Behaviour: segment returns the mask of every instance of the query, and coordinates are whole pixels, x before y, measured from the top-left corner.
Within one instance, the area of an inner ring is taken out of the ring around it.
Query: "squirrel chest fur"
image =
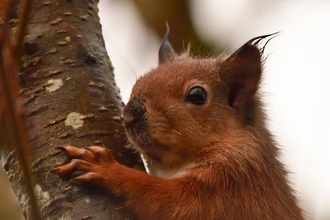
[[[125,197],[126,203],[140,219],[211,219],[263,219],[304,219],[293,192],[288,183],[286,170],[277,158],[279,151],[265,125],[263,112],[258,93],[258,88],[262,72],[262,48],[258,48],[258,42],[273,35],[266,35],[252,39],[228,57],[211,58],[205,59],[193,58],[186,54],[177,55],[171,46],[167,32],[159,50],[159,65],[137,81],[134,87],[129,101],[124,110],[124,119],[127,135],[131,143],[140,153],[145,163],[148,174],[124,166],[116,162],[106,149],[95,146],[85,149],[68,146],[62,148],[70,158],[79,158],[54,170],[59,174],[69,174],[77,170],[87,171],[76,179],[83,182],[92,182],[112,191],[117,195]]]

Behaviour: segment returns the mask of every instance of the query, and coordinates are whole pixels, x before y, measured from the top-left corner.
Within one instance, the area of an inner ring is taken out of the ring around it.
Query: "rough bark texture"
[[[115,157],[119,162],[128,166],[141,166],[138,155],[134,155],[131,149],[125,148],[126,140],[121,118],[123,106],[118,89],[115,85],[111,62],[106,54],[98,16],[97,1],[89,0],[70,1],[72,0],[53,1],[35,0],[31,13],[22,60],[21,77],[22,94],[27,108],[28,120],[27,128],[29,132],[32,160],[32,171],[35,178],[35,190],[39,201],[39,205],[44,219],[129,219],[134,218],[126,213],[114,210],[121,205],[123,201],[101,191],[97,191],[91,187],[71,186],[71,181],[59,179],[56,175],[49,172],[55,166],[65,161],[64,156],[55,147],[69,144],[82,147],[93,145],[103,145],[111,149]],[[11,151],[6,135],[2,134],[0,145],[2,162],[21,204],[26,219],[30,219],[29,208],[26,201],[29,197],[24,188],[24,178],[20,173],[14,151]]]

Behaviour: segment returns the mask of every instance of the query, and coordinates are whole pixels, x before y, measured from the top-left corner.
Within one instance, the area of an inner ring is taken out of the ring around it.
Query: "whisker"
[[[175,133],[180,134],[178,135],[182,136],[182,134],[176,130],[172,129],[169,129]]]
[[[212,102],[210,103],[212,103],[223,107],[229,109],[233,111],[236,111],[234,109],[230,107],[220,103]]]

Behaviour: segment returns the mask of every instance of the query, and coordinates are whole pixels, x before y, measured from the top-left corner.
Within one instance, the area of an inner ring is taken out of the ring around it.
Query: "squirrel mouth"
[[[160,151],[169,150],[170,148],[170,147],[150,137],[147,132],[144,132],[140,133],[137,135],[129,131],[125,131],[127,132],[127,136],[129,137],[130,141],[134,142],[139,151]]]
[[[126,131],[129,141],[133,144],[132,146],[142,154],[146,155],[146,156],[155,161],[161,163],[162,161],[162,152],[168,152],[171,148],[155,139],[154,139],[145,131],[137,134],[133,132],[130,130],[126,129]]]

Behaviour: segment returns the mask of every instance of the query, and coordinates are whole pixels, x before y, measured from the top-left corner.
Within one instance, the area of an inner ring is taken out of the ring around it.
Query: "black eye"
[[[193,87],[189,92],[185,99],[186,102],[189,102],[195,105],[201,105],[205,104],[207,98],[207,94],[204,88],[200,87]]]

